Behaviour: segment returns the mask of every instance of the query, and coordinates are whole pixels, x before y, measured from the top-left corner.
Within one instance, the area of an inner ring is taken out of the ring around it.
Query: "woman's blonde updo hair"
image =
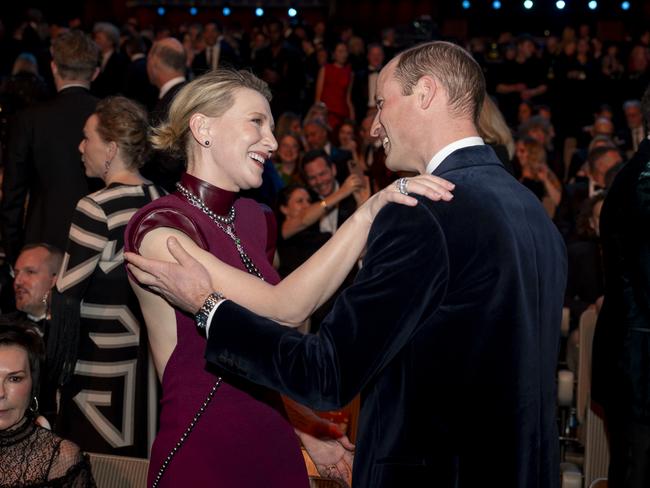
[[[189,125],[190,118],[196,113],[200,113],[210,117],[218,117],[224,114],[234,103],[234,94],[237,89],[246,88],[257,91],[270,102],[271,94],[267,84],[249,71],[228,69],[216,69],[197,78],[182,88],[175,97],[171,105],[167,121],[154,128],[150,140],[155,149],[171,152],[178,156],[190,156],[188,149],[192,137]]]
[[[123,161],[128,169],[138,169],[146,162],[149,151],[148,137],[149,125],[146,111],[139,103],[122,96],[116,96],[103,99],[97,105],[94,113],[98,118],[97,132],[104,142],[115,142],[119,148]]]

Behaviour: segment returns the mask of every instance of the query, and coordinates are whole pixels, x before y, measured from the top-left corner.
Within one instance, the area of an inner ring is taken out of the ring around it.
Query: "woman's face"
[[[281,212],[288,218],[296,218],[301,215],[304,210],[311,204],[309,193],[304,188],[298,188],[292,192],[288,199],[287,204],[280,207]]]
[[[519,122],[526,122],[532,115],[532,110],[529,104],[525,103],[521,103],[518,107],[518,118]]]
[[[300,147],[298,142],[294,137],[289,135],[285,135],[281,140],[278,147],[278,155],[281,161],[286,162],[296,162],[299,156],[299,151]]]
[[[97,130],[99,120],[96,114],[92,114],[87,120],[84,126],[83,131],[84,137],[80,143],[78,148],[81,154],[81,159],[84,165],[86,176],[93,177],[103,178],[106,170],[106,162],[111,160],[111,144],[102,140]]]
[[[343,65],[347,62],[348,56],[348,49],[346,45],[340,42],[336,47],[333,54],[333,58],[334,62]]]
[[[340,128],[338,134],[340,146],[344,147],[348,147],[353,140],[354,136],[354,131],[352,127],[348,124],[343,124]]]
[[[203,143],[203,137],[211,143],[209,150],[214,166],[206,170],[213,175],[218,186],[229,191],[235,191],[259,187],[262,183],[262,175],[265,161],[278,146],[273,133],[274,125],[269,103],[258,91],[241,87],[234,92],[234,103],[221,117],[207,117],[207,134],[198,134],[199,142]]]
[[[8,429],[20,422],[23,418],[31,400],[32,381],[27,351],[22,347],[14,345],[1,345],[0,350],[0,431]]]
[[[522,141],[518,141],[516,144],[515,151],[517,158],[518,159],[520,164],[523,166],[527,165],[528,161],[528,152],[526,148],[525,143]]]

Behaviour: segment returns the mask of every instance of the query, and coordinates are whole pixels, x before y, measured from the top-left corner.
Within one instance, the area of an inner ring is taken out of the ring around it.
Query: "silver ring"
[[[404,195],[409,195],[407,187],[408,187],[408,179],[404,177],[400,178],[397,182],[397,187],[399,192]]]

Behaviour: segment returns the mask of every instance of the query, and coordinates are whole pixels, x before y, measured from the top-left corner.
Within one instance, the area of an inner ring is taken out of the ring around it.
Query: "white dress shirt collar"
[[[484,141],[478,135],[457,140],[445,146],[435,154],[427,165],[426,170],[426,174],[432,174],[443,161],[452,153],[459,149],[472,146],[484,145]]]
[[[185,81],[185,77],[183,76],[180,76],[173,78],[165,83],[160,89],[159,95],[158,99],[162,99],[167,92],[172,88],[178,84],[179,84]]]

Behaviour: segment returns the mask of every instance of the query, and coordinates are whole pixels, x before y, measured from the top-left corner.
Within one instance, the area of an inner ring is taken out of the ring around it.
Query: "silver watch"
[[[221,300],[225,299],[224,295],[218,292],[213,292],[208,296],[199,310],[195,315],[196,326],[202,330],[206,329],[209,316],[212,311]]]

